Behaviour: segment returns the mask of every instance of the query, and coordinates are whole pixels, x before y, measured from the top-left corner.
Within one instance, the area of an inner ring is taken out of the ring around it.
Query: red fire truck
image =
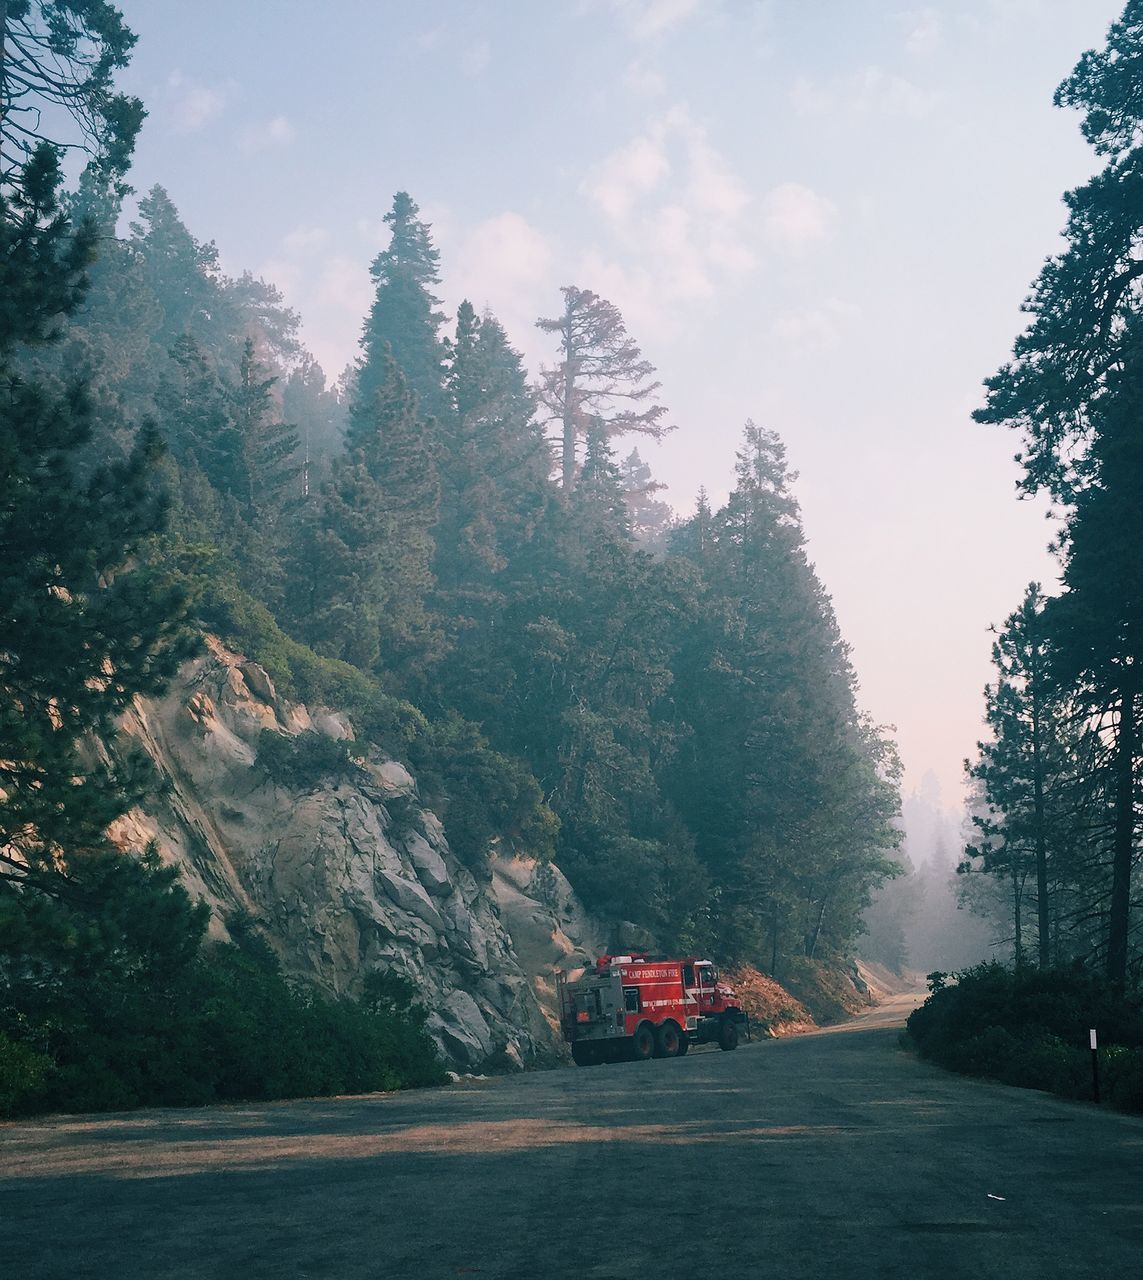
[[[733,990],[722,982],[712,961],[695,958],[660,960],[641,954],[601,956],[574,981],[562,973],[557,975],[561,1026],[577,1065],[590,1065],[607,1061],[683,1056],[690,1045],[716,1041],[722,1050],[737,1048],[740,1028],[747,1020]]]

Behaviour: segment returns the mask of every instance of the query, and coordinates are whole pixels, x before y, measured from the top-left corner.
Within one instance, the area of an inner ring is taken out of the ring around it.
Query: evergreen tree
[[[563,286],[564,310],[558,318],[537,320],[537,328],[559,336],[559,363],[542,371],[537,394],[550,422],[558,423],[561,482],[565,493],[574,489],[579,467],[576,448],[596,420],[609,436],[635,432],[658,439],[671,428],[662,421],[668,412],[655,398],[661,384],[652,380],[655,370],[628,333],[619,310],[611,303],[588,290]]]
[[[729,953],[761,955],[772,972],[788,957],[843,953],[858,933],[873,887],[899,870],[889,856],[900,838],[895,825],[899,768],[891,745],[856,713],[852,671],[827,598],[805,557],[803,532],[780,439],[748,422],[738,460],[736,489],[713,522],[709,552],[700,557],[705,592],[676,665],[676,708],[691,731],[672,774],[672,793],[696,838],[699,855],[720,890],[716,921],[721,946]]]
[[[620,466],[628,509],[631,534],[638,543],[650,549],[663,548],[671,524],[672,516],[671,506],[652,496],[666,487],[654,480],[649,466],[641,457],[637,449],[633,449]]]
[[[199,468],[219,493],[231,495],[241,503],[249,491],[243,464],[243,437],[234,416],[232,393],[192,336],[185,334],[176,339],[171,347],[169,371],[157,391],[156,402],[176,460]]]
[[[239,307],[229,293],[214,242],[200,243],[185,226],[167,192],[157,184],[138,203],[138,221],[131,224],[131,247],[140,259],[148,286],[161,308],[162,320],[153,337],[160,350],[168,351],[181,338],[189,336],[222,374],[232,377],[237,371],[243,339]]]
[[[439,254],[432,242],[429,225],[418,219],[419,209],[406,192],[398,192],[384,220],[392,232],[389,246],[378,254],[369,269],[377,291],[361,339],[362,355],[357,368],[357,400],[368,406],[379,387],[388,380],[387,360],[391,355],[428,416],[441,417],[446,409],[443,388],[446,348],[438,335],[445,316],[436,309],[441,303],[430,290],[439,283]]]
[[[597,420],[588,428],[583,461],[577,486],[572,495],[572,506],[576,513],[590,525],[596,525],[623,539],[629,539],[631,534],[627,495],[621,471],[614,459],[603,424]]]
[[[106,0],[6,0],[0,8],[0,185],[11,208],[19,205],[26,180],[34,174],[27,167],[45,142],[57,152],[74,149],[90,156],[89,167],[107,180],[119,184],[127,168],[145,112],[139,99],[114,92],[113,75],[127,65],[136,37],[124,24],[120,12]]]
[[[978,745],[979,759],[969,774],[980,781],[987,810],[976,817],[976,825],[985,839],[967,850],[989,873],[1022,877],[1030,866],[1035,884],[1038,963],[1042,969],[1053,965],[1051,883],[1059,877],[1057,850],[1065,847],[1072,833],[1059,829],[1070,778],[1067,771],[1070,759],[1066,741],[1069,707],[1051,681],[1051,649],[1044,616],[1044,599],[1037,584],[1030,584],[1019,609],[1008,618],[992,649],[998,680],[986,689],[986,718],[993,739]],[[999,825],[991,814],[1003,814]],[[1022,943],[1017,927],[1017,947]]]
[[[239,477],[242,489],[240,499],[246,521],[269,533],[279,518],[300,500],[297,483],[302,469],[298,456],[299,441],[296,427],[281,420],[272,394],[277,378],[264,376],[265,370],[256,359],[254,341],[248,338],[245,343],[238,383],[233,393],[232,411],[241,446]]]
[[[1085,537],[1083,525],[1115,509],[1121,514],[1135,498],[1133,466],[1116,476],[1105,465],[1126,416],[1116,401],[1133,402],[1143,291],[1143,269],[1136,250],[1143,231],[1143,111],[1136,85],[1143,62],[1143,1],[1129,0],[1102,50],[1089,51],[1057,91],[1055,102],[1083,111],[1082,131],[1107,164],[1094,178],[1065,197],[1069,212],[1065,251],[1045,263],[1026,307],[1033,319],[1014,347],[1014,359],[987,381],[987,402],[975,417],[1018,429],[1023,437],[1024,486],[1030,493],[1044,488],[1074,512],[1066,532],[1071,541]],[[1127,565],[1081,555],[1071,569],[1076,590],[1066,592],[1056,615],[1071,634],[1060,649],[1070,654],[1075,678],[1090,696],[1086,710],[1095,718],[1113,708],[1105,727],[1113,740],[1116,773],[1109,926],[1105,963],[1110,980],[1120,988],[1126,983],[1130,932],[1131,880],[1135,858],[1140,741],[1138,726],[1138,641],[1122,624],[1140,609],[1134,573],[1117,576]],[[1088,608],[1100,599],[1109,607]]]
[[[27,133],[58,86],[89,84],[90,100],[76,99],[110,172],[125,163],[133,134],[122,129],[127,106],[105,96],[107,77],[131,43],[109,5],[58,6],[59,28],[19,43],[35,22],[51,20],[45,6],[9,2],[3,33],[17,54],[5,53],[4,94],[41,58],[49,89],[31,88],[20,102],[23,164],[8,160],[0,170],[0,540],[5,549],[0,596],[0,873],[24,885],[63,893],[70,884],[67,874],[85,854],[105,847],[105,826],[133,802],[139,782],[129,763],[92,762],[83,745],[89,734],[109,731],[114,718],[137,694],[157,691],[179,657],[177,602],[129,568],[143,540],[161,524],[163,505],[154,485],[154,464],[160,447],[154,430],[145,430],[129,460],[79,476],[75,456],[90,437],[91,404],[81,378],[58,389],[19,372],[20,347],[58,336],[58,317],[74,312],[82,298],[94,237],[91,223],[73,228],[61,203],[58,151]],[[71,58],[71,35],[57,48],[57,37],[82,21],[87,35],[116,42],[121,53],[84,67],[86,43]],[[3,130],[12,125],[12,100],[5,96]]]

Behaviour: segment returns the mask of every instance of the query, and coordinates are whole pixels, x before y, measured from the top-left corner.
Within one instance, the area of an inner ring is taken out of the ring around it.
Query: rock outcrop
[[[140,701],[124,721],[123,732],[149,755],[162,779],[151,802],[118,822],[112,834],[124,849],[155,844],[164,860],[179,865],[187,890],[211,904],[213,935],[226,937],[226,922],[236,910],[254,918],[280,956],[286,972],[336,994],[355,994],[369,971],[388,970],[411,979],[430,1013],[428,1027],[447,1062],[460,1071],[518,1068],[553,1061],[564,1053],[555,1028],[553,970],[586,961],[602,939],[558,870],[524,858],[494,857],[491,877],[478,877],[453,856],[438,818],[420,804],[415,780],[399,761],[368,759],[347,776],[280,783],[256,764],[259,735],[265,730],[292,736],[311,731],[336,739],[352,739],[352,725],[334,710],[311,710],[281,699],[264,669],[208,639],[207,652],[187,666],[162,700]]]

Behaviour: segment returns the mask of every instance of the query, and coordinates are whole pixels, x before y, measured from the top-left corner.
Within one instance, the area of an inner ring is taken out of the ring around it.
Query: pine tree
[[[446,348],[438,335],[445,316],[436,309],[441,301],[430,290],[439,283],[439,254],[432,242],[429,225],[418,219],[419,209],[406,192],[398,192],[384,220],[392,232],[389,246],[378,254],[369,269],[377,291],[361,339],[362,354],[357,371],[357,400],[367,406],[380,386],[388,379],[387,358],[394,359],[426,415],[441,417],[446,409],[443,388]]]
[[[165,433],[177,461],[199,467],[219,493],[230,495],[243,502],[249,490],[243,464],[243,440],[240,428],[234,417],[232,393],[192,336],[185,334],[176,339],[171,348],[169,371],[156,393],[156,401]]]
[[[298,455],[299,441],[296,427],[282,421],[272,396],[277,377],[265,376],[266,370],[257,360],[253,340],[248,338],[245,343],[238,383],[233,392],[232,411],[240,442],[241,458],[238,472],[242,491],[239,496],[247,522],[269,532],[282,515],[297,505],[301,498],[298,483],[302,468]]]
[[[18,366],[21,345],[48,342],[82,300],[94,237],[93,224],[71,226],[60,200],[61,175],[57,149],[32,133],[56,92],[73,92],[81,126],[80,146],[92,146],[108,174],[122,171],[133,137],[131,103],[107,95],[108,78],[130,47],[130,37],[109,5],[51,6],[12,3],[2,17],[5,46],[0,144],[8,145],[14,128],[23,141],[0,159],[0,542],[4,547],[0,591],[0,875],[56,894],[68,890],[70,872],[84,854],[106,848],[105,825],[131,805],[140,784],[129,763],[91,762],[84,746],[91,733],[105,733],[136,694],[157,692],[180,656],[178,602],[129,568],[144,539],[162,524],[163,504],[154,484],[154,465],[160,446],[154,430],[144,430],[129,460],[79,476],[75,457],[90,437],[91,403],[80,377],[59,388],[23,375]],[[9,95],[22,76],[33,87],[14,105]],[[46,35],[34,24],[59,19]],[[102,50],[89,63],[90,39]]]
[[[114,73],[126,67],[137,37],[126,27],[118,10],[104,0],[6,0],[0,8],[0,184],[11,207],[19,204],[29,165],[42,145],[51,145],[56,152],[75,150],[90,156],[89,167],[107,180],[121,185],[145,112],[139,99],[114,92]]]
[[[990,741],[978,744],[979,758],[969,774],[980,782],[985,808],[974,822],[983,839],[965,851],[990,873],[1021,878],[1030,868],[1035,884],[1037,951],[1040,968],[1048,968],[1052,962],[1053,893],[1058,884],[1067,847],[1080,836],[1067,822],[1073,780],[1069,771],[1073,760],[1068,728],[1072,709],[1064,691],[1052,683],[1052,642],[1046,622],[1044,598],[1037,583],[1029,586],[1020,607],[1006,621],[992,649],[997,681],[986,689],[986,719],[993,736]]]
[[[1077,540],[1116,506],[1121,514],[1136,498],[1133,467],[1118,477],[1104,465],[1126,419],[1115,402],[1135,403],[1140,323],[1143,319],[1143,270],[1137,247],[1143,228],[1140,176],[1143,171],[1143,113],[1136,85],[1143,62],[1143,2],[1129,0],[1101,50],[1090,50],[1056,92],[1055,104],[1081,109],[1083,134],[1107,163],[1094,178],[1065,197],[1069,212],[1064,252],[1046,261],[1026,306],[1032,321],[1015,344],[1013,360],[987,381],[988,399],[976,419],[1013,427],[1023,436],[1024,489],[1048,491],[1071,512],[1064,545],[1077,590],[1066,593],[1056,615],[1073,636],[1061,648],[1072,655],[1074,676],[1091,696],[1087,710],[1095,717],[1115,707],[1106,729],[1113,737],[1116,777],[1113,851],[1106,969],[1113,984],[1124,987],[1127,977],[1132,871],[1137,843],[1136,794],[1140,764],[1137,668],[1143,657],[1133,631],[1121,629],[1139,610],[1138,583],[1123,560],[1117,565],[1084,555],[1072,565],[1066,539]]]
[[[162,320],[154,336],[155,344],[165,352],[181,338],[189,336],[220,372],[229,377],[237,372],[243,340],[239,307],[229,294],[214,242],[200,243],[185,226],[167,192],[157,184],[138,203],[138,221],[131,223],[131,246],[142,264],[147,283],[162,311]]]
[[[649,466],[641,457],[637,449],[633,449],[620,466],[628,508],[631,533],[636,542],[650,549],[663,548],[672,520],[672,511],[670,505],[652,496],[666,487],[655,480]]]
[[[631,534],[627,495],[620,469],[616,463],[603,424],[596,419],[587,430],[583,461],[577,486],[573,492],[571,503],[573,510],[589,524],[605,529],[614,535],[625,540],[630,538]]]
[[[537,328],[559,336],[559,363],[542,371],[538,394],[550,422],[558,423],[561,479],[565,493],[575,487],[579,464],[576,447],[596,420],[608,436],[635,432],[658,439],[671,428],[662,421],[668,412],[655,398],[661,384],[652,380],[655,370],[628,334],[620,312],[612,303],[585,289],[563,286],[564,310],[561,317],[537,320]]]

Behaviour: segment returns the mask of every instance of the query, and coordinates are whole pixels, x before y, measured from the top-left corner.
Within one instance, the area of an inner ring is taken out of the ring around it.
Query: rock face
[[[124,733],[148,753],[166,783],[154,800],[117,823],[112,835],[122,847],[138,849],[153,841],[166,861],[179,864],[187,890],[211,904],[213,936],[226,937],[225,920],[237,909],[253,916],[277,950],[286,972],[336,994],[356,994],[369,971],[389,970],[410,978],[430,1013],[428,1028],[449,1064],[462,1071],[542,1065],[564,1055],[554,1017],[554,969],[585,962],[601,938],[557,869],[519,858],[494,858],[491,882],[481,882],[452,855],[439,819],[419,804],[414,778],[395,760],[367,761],[353,777],[280,785],[255,764],[259,734],[266,729],[286,735],[315,731],[340,740],[353,735],[345,716],[285,703],[263,669],[209,640],[206,654],[187,666],[162,700],[141,701],[123,722]]]

